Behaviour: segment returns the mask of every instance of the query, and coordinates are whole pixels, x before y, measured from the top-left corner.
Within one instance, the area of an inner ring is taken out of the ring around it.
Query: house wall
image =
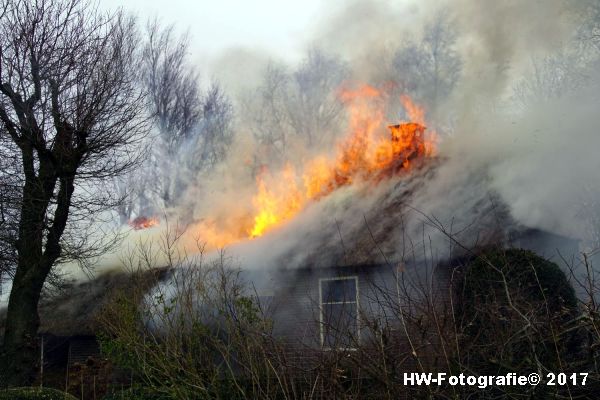
[[[377,265],[340,266],[328,268],[308,268],[291,271],[282,270],[277,272],[277,277],[272,281],[279,287],[269,296],[263,297],[264,310],[273,323],[273,333],[289,344],[311,348],[323,348],[323,329],[320,299],[320,281],[335,278],[356,277],[358,286],[359,332],[359,342],[368,342],[375,327],[371,326],[376,319],[380,325],[397,323],[398,308],[400,304],[404,304],[407,297],[415,299],[425,292],[429,293],[434,292],[433,297],[445,296],[447,286],[446,275],[433,273],[426,265],[403,266]]]
[[[273,333],[288,343],[318,349],[323,348],[320,295],[319,290],[320,280],[344,277],[358,277],[358,296],[360,315],[360,342],[365,343],[372,339],[372,332],[378,328],[367,324],[379,323],[395,329],[394,325],[399,325],[399,307],[411,306],[426,298],[426,303],[441,310],[450,303],[452,274],[456,267],[468,260],[469,255],[438,263],[424,262],[408,264],[368,264],[344,266],[334,266],[327,268],[313,268],[309,267],[291,270],[282,269],[268,272],[270,285],[269,295],[263,298],[267,317],[273,321]],[[559,264],[558,254],[566,255],[576,253],[578,249],[578,241],[538,230],[528,229],[511,238],[510,245],[531,250]]]

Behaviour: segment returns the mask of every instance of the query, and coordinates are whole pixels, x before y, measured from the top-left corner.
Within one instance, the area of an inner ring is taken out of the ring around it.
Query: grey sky
[[[182,31],[188,29],[192,37],[192,46],[193,58],[202,63],[204,58],[214,58],[222,50],[233,47],[240,47],[277,54],[284,57],[295,57],[304,47],[308,31],[312,29],[322,9],[336,3],[332,1],[318,0],[295,0],[291,1],[263,0],[244,1],[240,0],[102,0],[102,7],[109,9],[120,7],[137,14],[143,18],[159,16],[164,23],[173,23]]]

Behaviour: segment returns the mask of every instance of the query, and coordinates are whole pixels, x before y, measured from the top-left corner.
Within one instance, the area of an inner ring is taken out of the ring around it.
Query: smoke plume
[[[363,83],[390,88],[386,123],[395,124],[407,116],[397,99],[402,92],[411,90],[424,107],[429,130],[436,130],[440,138],[436,157],[406,173],[374,185],[365,182],[343,187],[309,204],[289,220],[259,238],[250,239],[242,222],[253,209],[253,198],[257,190],[256,178],[265,166],[275,178],[288,164],[297,168],[316,155],[331,155],[348,125],[347,108],[319,135],[328,139],[314,145],[289,132],[284,147],[266,146],[262,138],[279,132],[258,117],[256,106],[269,83],[260,74],[269,68],[286,84],[281,98],[294,100],[294,84],[301,85],[302,69],[267,61],[267,55],[246,50],[226,50],[214,64],[219,71],[214,75],[235,93],[235,138],[226,158],[209,173],[191,177],[177,205],[163,211],[170,221],[184,221],[186,250],[193,251],[197,241],[214,239],[236,258],[242,267],[289,267],[366,262],[389,262],[422,258],[425,251],[439,258],[449,257],[456,246],[447,233],[468,247],[517,227],[539,228],[593,243],[595,205],[600,194],[599,161],[596,153],[600,143],[597,87],[600,81],[596,49],[581,38],[582,15],[590,3],[557,0],[489,2],[471,0],[412,1],[398,5],[384,1],[359,1],[338,3],[330,7],[306,39],[307,48],[317,48],[342,59],[343,85],[350,86]],[[462,69],[441,95],[441,81],[450,77],[442,75],[433,85],[420,91],[411,84],[415,73],[400,69],[410,53],[426,64],[423,54],[437,54],[436,44],[447,46],[445,56]],[[274,110],[283,114],[264,117],[284,117],[293,121],[304,118],[302,101]],[[235,59],[251,60],[248,75]],[[160,236],[165,224],[148,235]],[[334,104],[322,102],[317,111]]]

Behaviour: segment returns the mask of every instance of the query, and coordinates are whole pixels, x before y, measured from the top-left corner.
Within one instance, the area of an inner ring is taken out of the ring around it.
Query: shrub
[[[22,388],[17,388],[0,391],[0,400],[76,400],[76,398],[69,394],[55,389],[47,388],[24,387]]]
[[[159,393],[154,390],[150,388],[144,387],[136,387],[118,391],[106,394],[101,400],[121,400],[125,399],[130,400],[170,400],[174,399],[170,396],[162,393]]]
[[[291,399],[319,398],[323,399],[434,398],[504,398],[508,397],[549,398],[558,394],[587,395],[597,380],[591,373],[588,386],[579,388],[519,387],[489,387],[485,391],[471,387],[414,387],[403,385],[403,372],[441,372],[474,375],[497,375],[512,372],[592,372],[592,364],[581,356],[587,339],[581,332],[586,323],[573,289],[558,266],[528,251],[517,249],[490,249],[470,258],[452,273],[451,286],[438,289],[400,274],[393,289],[375,282],[369,299],[380,308],[361,313],[361,340],[354,351],[323,351],[310,345],[281,341],[272,331],[273,324],[261,311],[260,302],[249,293],[239,275],[225,263],[208,264],[185,257],[166,266],[172,272],[168,282],[159,279],[150,285],[135,275],[130,289],[106,306],[101,318],[104,333],[100,338],[102,352],[115,363],[132,371],[132,380],[143,387],[110,394],[104,400],[131,399],[236,399],[240,398]],[[590,333],[600,331],[599,323],[588,328]],[[447,289],[453,291],[449,300]]]
[[[465,273],[463,284],[460,288],[465,299],[489,303],[499,296],[503,302],[507,302],[504,280],[508,286],[509,292],[523,294],[521,299],[531,303],[546,303],[551,311],[559,311],[564,307],[571,309],[577,308],[577,300],[574,289],[569,283],[564,273],[556,264],[545,259],[528,250],[518,249],[493,249],[484,252],[467,266]]]
[[[269,327],[261,316],[256,297],[248,290],[237,269],[224,259],[205,262],[201,256],[170,255],[166,270],[171,271],[163,278],[147,273],[153,265],[143,265],[132,274],[131,287],[125,292],[116,293],[114,299],[105,306],[100,316],[103,332],[98,336],[102,353],[119,367],[130,370],[137,381],[153,391],[142,393],[158,399],[235,398],[256,397],[247,393],[262,383],[263,369],[271,373],[265,359],[257,355],[263,350],[263,342],[271,337],[262,335]],[[166,237],[164,252],[171,255],[169,237]],[[155,397],[162,393],[169,397]],[[128,393],[131,397],[135,390]],[[139,248],[144,251],[152,249]]]
[[[555,264],[527,250],[517,249],[491,249],[484,252],[461,268],[458,281],[454,287],[454,294],[456,301],[455,313],[460,351],[457,363],[481,374],[489,374],[515,372],[522,373],[550,371],[555,372],[582,372],[575,362],[581,357],[583,339],[581,330],[576,326],[580,313],[575,292],[562,270]]]

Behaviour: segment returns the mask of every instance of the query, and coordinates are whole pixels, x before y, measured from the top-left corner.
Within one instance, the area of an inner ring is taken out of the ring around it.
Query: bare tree
[[[341,60],[314,47],[307,54],[305,58],[296,69],[290,71],[281,65],[271,64],[266,68],[262,84],[247,99],[245,108],[251,122],[251,128],[255,136],[268,152],[267,159],[280,158],[284,160],[291,140],[299,140],[312,148],[328,144],[333,140],[343,111],[343,104],[338,100],[337,91],[343,82],[349,75],[349,67]]]
[[[218,84],[214,83],[205,92],[201,89],[199,75],[188,60],[189,39],[187,35],[177,35],[173,26],[162,26],[156,18],[147,24],[146,31],[148,36],[142,55],[142,85],[149,94],[149,112],[157,132],[147,146],[152,150],[142,169],[135,172],[133,177],[116,181],[116,190],[131,197],[118,211],[122,222],[129,220],[132,214],[143,215],[154,213],[159,209],[175,205],[183,191],[199,172],[210,170],[216,163],[223,159],[232,140],[233,131],[231,125],[233,114],[232,104]],[[135,181],[133,186],[127,181]]]
[[[176,36],[173,25],[164,27],[155,18],[146,25],[147,40],[144,46],[142,60],[142,82],[149,95],[149,110],[158,134],[156,138],[159,144],[152,146],[154,151],[141,174],[136,174],[138,179],[149,180],[141,176],[145,173],[154,177],[150,185],[145,185],[134,190],[138,203],[138,211],[143,214],[151,212],[153,200],[147,198],[147,192],[155,192],[162,205],[170,205],[174,199],[177,180],[172,174],[174,158],[183,142],[189,139],[196,130],[202,114],[201,97],[198,74],[189,64],[187,58],[189,44],[188,35]]]
[[[72,259],[82,260],[105,249],[101,241],[94,238],[85,227],[84,220],[93,221],[101,210],[114,208],[113,198],[103,190],[95,190],[98,184],[131,168],[138,160],[134,147],[147,131],[146,121],[140,117],[145,106],[144,97],[135,79],[138,69],[137,33],[134,21],[120,13],[105,15],[87,0],[41,0],[35,2],[16,0],[6,3],[6,12],[0,19],[0,114],[2,146],[19,165],[14,167],[13,181],[19,191],[16,240],[16,267],[9,299],[2,351],[2,385],[22,385],[30,382],[35,364],[36,333],[39,325],[38,304],[42,289],[57,262]],[[75,233],[83,227],[85,232]]]
[[[433,114],[441,101],[448,96],[458,81],[462,66],[462,62],[454,47],[457,38],[457,34],[450,20],[446,14],[438,13],[432,22],[426,26],[422,39],[419,43],[410,42],[396,53],[393,63],[404,91],[409,93],[430,106]]]
[[[583,45],[587,46],[592,45],[596,50],[600,50],[600,1],[596,0],[582,0],[577,2],[579,13],[580,14],[575,16],[580,18],[580,24],[578,28],[577,36]]]
[[[160,134],[164,136],[170,152],[174,152],[179,144],[193,132],[202,114],[202,107],[198,73],[188,64],[187,57],[189,43],[187,35],[176,37],[173,26],[161,27],[157,19],[147,24],[148,39],[143,52],[143,81],[150,95],[151,105],[151,111],[156,120]]]
[[[217,83],[213,83],[204,96],[202,103],[202,118],[195,138],[194,151],[190,165],[193,170],[198,171],[211,169],[219,162],[225,158],[228,149],[233,139],[233,105],[222,89]]]
[[[555,100],[574,92],[582,87],[589,79],[586,75],[586,68],[588,64],[586,60],[586,52],[574,42],[570,46],[560,50],[551,55],[541,58],[531,57],[531,71],[525,75],[513,86],[513,97],[521,107],[526,107],[551,100]]]
[[[282,66],[271,63],[266,67],[262,84],[252,93],[244,99],[244,112],[248,116],[253,134],[261,145],[263,145],[269,154],[265,154],[267,159],[272,159],[276,156],[282,158],[286,154],[287,150],[289,131],[287,120],[286,111],[282,103],[286,96],[286,92],[289,80],[289,76],[287,70]]]
[[[15,157],[9,143],[4,142],[0,138],[0,147],[2,148],[0,160],[0,193],[0,292],[3,283],[11,279],[14,275],[14,271],[16,263],[16,242],[18,234],[18,205],[21,200],[21,195],[18,182],[16,176],[19,170],[19,159]]]
[[[340,60],[315,48],[309,51],[306,57],[298,68],[293,74],[292,87],[288,103],[286,106],[292,128],[296,134],[305,138],[308,145],[313,146],[323,144],[339,120],[343,107],[337,99],[337,91],[344,80],[348,75],[348,67]]]

